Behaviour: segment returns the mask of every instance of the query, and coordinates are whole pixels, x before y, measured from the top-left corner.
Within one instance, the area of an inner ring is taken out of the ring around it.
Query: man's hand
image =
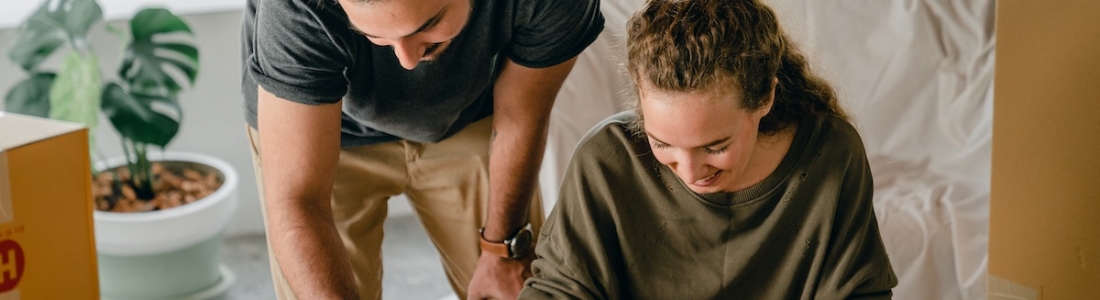
[[[468,289],[467,300],[480,300],[484,299],[497,300],[510,300],[517,299],[519,294],[522,289],[524,281],[532,276],[530,264],[535,259],[534,250],[527,257],[519,260],[505,258],[489,253],[483,252],[479,259]]]

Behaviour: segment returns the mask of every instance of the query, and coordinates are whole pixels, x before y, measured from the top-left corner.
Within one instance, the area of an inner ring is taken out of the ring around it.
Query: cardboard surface
[[[0,150],[11,149],[30,143],[41,140],[45,137],[50,137],[78,130],[83,127],[77,124],[39,118],[0,111]]]
[[[89,158],[87,130],[77,125],[11,114],[0,114],[0,158],[0,232],[0,299],[99,299],[90,187],[91,170]]]
[[[1100,20],[1100,2],[1088,0],[1026,1],[1013,0],[997,2],[997,37],[991,194],[989,269],[990,277],[1037,291],[1037,299],[1096,299],[1100,293],[1100,152]]]

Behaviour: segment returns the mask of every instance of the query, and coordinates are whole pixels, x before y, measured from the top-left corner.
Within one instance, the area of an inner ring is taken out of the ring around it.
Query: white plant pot
[[[228,269],[219,266],[218,257],[222,236],[238,205],[238,175],[233,167],[221,159],[196,153],[166,152],[149,154],[150,161],[188,161],[213,167],[222,173],[224,180],[220,188],[205,198],[174,208],[147,212],[123,213],[94,211],[95,238],[100,265],[101,289],[104,299],[153,299],[192,298],[197,294],[210,294],[210,289],[224,287],[233,276],[226,274]],[[124,165],[126,161],[122,156],[97,164],[97,169],[103,170],[102,166],[115,167]]]
[[[149,158],[153,161],[169,160],[194,162],[210,166],[222,172],[224,176],[224,182],[218,190],[202,200],[170,209],[136,213],[122,213],[94,211],[96,247],[99,254],[126,256],[160,254],[182,249],[207,239],[223,231],[236,210],[238,203],[237,187],[239,179],[235,169],[223,160],[202,154],[175,152],[166,152],[162,154],[151,154]],[[105,166],[120,166],[126,163],[125,157],[117,157],[104,163]]]

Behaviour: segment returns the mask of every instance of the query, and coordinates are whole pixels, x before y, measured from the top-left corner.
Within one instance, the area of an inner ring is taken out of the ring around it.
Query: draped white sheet
[[[984,299],[988,241],[988,210],[992,125],[992,89],[994,46],[994,0],[765,0],[777,10],[784,27],[813,63],[816,71],[833,83],[863,137],[875,179],[875,207],[885,243],[900,282],[895,291],[895,299]],[[576,143],[595,123],[619,110],[625,78],[619,74],[626,21],[644,1],[640,0],[601,0],[607,24],[603,36],[582,54],[560,93],[552,115],[548,150],[540,176],[547,212],[552,207],[563,170]]]

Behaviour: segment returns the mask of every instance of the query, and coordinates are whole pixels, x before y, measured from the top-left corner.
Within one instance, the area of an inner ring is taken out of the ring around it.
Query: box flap
[[[79,124],[16,114],[7,112],[0,111],[0,151],[12,149],[50,137],[78,130],[85,127]]]

